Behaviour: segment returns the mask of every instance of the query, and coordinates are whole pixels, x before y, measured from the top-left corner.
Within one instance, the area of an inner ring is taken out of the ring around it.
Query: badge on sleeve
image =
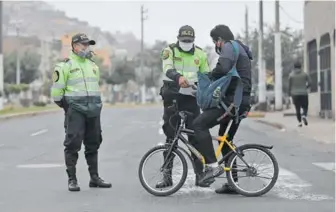
[[[166,49],[166,51],[165,49],[162,53],[162,59],[165,60],[169,58],[170,51]]]
[[[52,78],[53,82],[57,82],[59,79],[59,71],[57,70],[56,69],[53,73]]]

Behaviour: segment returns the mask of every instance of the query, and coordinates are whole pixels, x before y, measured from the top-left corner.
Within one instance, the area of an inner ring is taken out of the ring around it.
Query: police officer
[[[194,117],[188,117],[188,120],[186,124],[187,128],[192,129],[192,122],[200,113],[200,108],[198,107],[196,99],[193,95],[194,90],[190,87],[197,81],[197,72],[208,72],[209,70],[206,53],[200,48],[194,45],[195,35],[194,29],[190,26],[186,25],[181,27],[177,36],[178,42],[171,44],[162,51],[162,59],[164,76],[163,85],[160,92],[163,100],[164,112],[163,117],[164,123],[162,127],[166,137],[166,142],[169,143],[173,140],[175,132],[176,126],[179,120],[178,116],[174,115],[176,111],[172,108],[173,100],[176,100],[179,110],[183,110],[188,111],[194,114]],[[163,179],[156,184],[156,188],[162,188],[172,186],[173,184],[171,176],[173,167],[172,162],[168,166],[169,168],[163,174]],[[206,185],[199,185],[197,182],[198,176],[203,170],[203,166],[199,160],[195,160],[196,170],[196,185],[201,186],[208,186]],[[188,137],[189,141],[193,143],[194,138]]]
[[[98,172],[98,150],[102,141],[100,120],[100,116],[102,105],[99,88],[99,83],[100,75],[98,66],[94,62],[90,60],[92,53],[89,48],[89,45],[95,45],[95,41],[88,38],[85,34],[80,33],[72,36],[72,51],[69,57],[60,63],[56,64],[53,74],[53,85],[51,91],[51,95],[58,106],[64,109],[65,113],[65,130],[66,134],[64,144],[65,148],[64,152],[65,156],[66,171],[68,175],[68,187],[69,191],[80,191],[77,181],[76,172],[76,166],[79,152],[83,141],[85,146],[85,156],[88,166],[89,173],[91,178],[89,184],[90,187],[95,187],[110,188],[112,185],[99,177]]]

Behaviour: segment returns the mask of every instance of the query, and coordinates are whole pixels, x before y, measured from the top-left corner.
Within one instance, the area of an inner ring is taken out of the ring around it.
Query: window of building
[[[311,92],[313,93],[318,91],[318,78],[317,67],[318,69],[317,62],[317,44],[315,39],[307,43],[308,62],[308,73],[311,79]]]
[[[330,33],[325,33],[327,34],[322,35],[320,41],[319,55],[320,57],[320,80],[321,100],[321,109],[324,110],[331,110],[331,100],[332,102],[331,95],[331,91],[332,87],[331,82],[331,42]]]

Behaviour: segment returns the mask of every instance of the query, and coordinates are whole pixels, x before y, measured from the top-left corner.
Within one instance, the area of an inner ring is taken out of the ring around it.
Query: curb
[[[273,127],[280,130],[286,129],[284,125],[278,123],[266,121],[261,119],[259,119],[255,121],[272,127]]]
[[[139,108],[146,107],[159,106],[162,104],[158,103],[154,103],[138,104],[133,104],[125,103],[109,104],[105,103],[103,106],[103,107],[112,108]]]
[[[266,113],[258,112],[249,112],[247,117],[252,118],[264,118],[266,115]]]
[[[6,115],[0,116],[0,121],[4,120],[8,120],[16,118],[26,117],[33,116],[41,115],[54,113],[56,112],[60,112],[63,110],[59,109],[48,109],[50,110],[35,111],[23,113],[17,113]]]

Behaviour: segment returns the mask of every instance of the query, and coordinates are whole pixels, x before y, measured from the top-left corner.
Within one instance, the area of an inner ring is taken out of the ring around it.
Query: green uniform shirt
[[[99,67],[93,62],[91,60],[82,58],[71,52],[69,59],[57,64],[54,69],[53,77],[53,85],[51,89],[51,96],[55,102],[64,101],[66,105],[72,108],[91,116],[99,116],[102,106],[102,104],[99,87],[99,82],[100,76]]]
[[[184,76],[188,80],[190,84],[197,82],[197,72],[205,73],[210,71],[207,59],[207,54],[200,47],[196,47],[190,52],[186,52],[180,51],[176,44],[171,44],[170,46],[165,48],[162,52],[162,65],[163,71],[165,75],[163,80],[172,81],[177,81],[178,76]],[[190,95],[191,95],[192,88],[180,88],[180,93]]]

